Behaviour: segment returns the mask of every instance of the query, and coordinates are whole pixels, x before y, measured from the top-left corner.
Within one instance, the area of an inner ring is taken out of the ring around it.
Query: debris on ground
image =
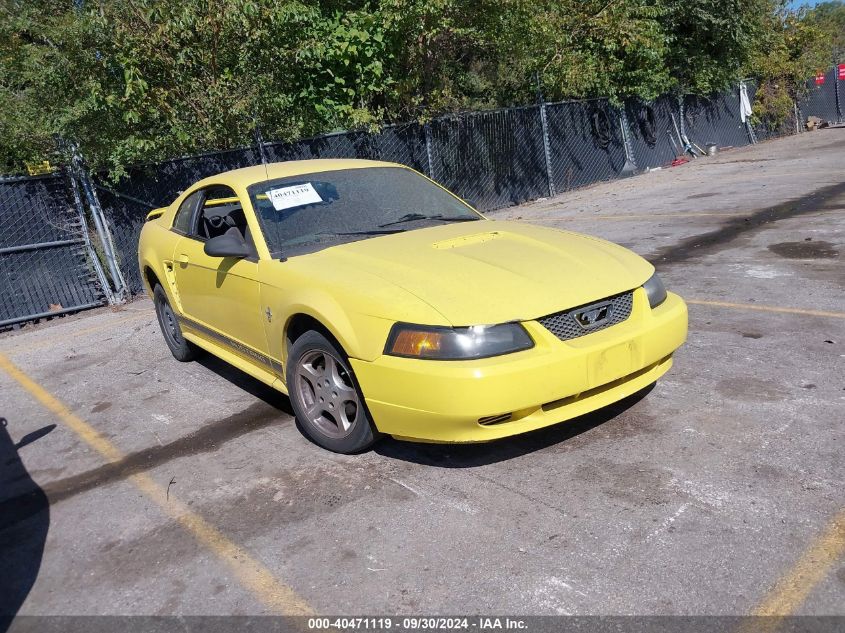
[[[824,128],[829,126],[829,122],[826,121],[816,116],[808,116],[806,121],[805,126],[808,131],[812,131],[818,129]]]

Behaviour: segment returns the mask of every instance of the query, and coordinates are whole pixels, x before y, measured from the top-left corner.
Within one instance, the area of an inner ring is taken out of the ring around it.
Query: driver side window
[[[206,240],[226,234],[238,235],[246,241],[248,236],[248,229],[244,212],[240,201],[235,192],[230,188],[219,184],[203,190],[204,196],[196,226],[195,235],[198,239]]]
[[[187,236],[204,242],[210,239],[224,235],[232,235],[245,242],[252,252],[252,257],[257,257],[257,253],[241,202],[234,190],[227,186],[221,185],[213,185],[196,192],[187,198],[178,212],[175,228],[182,216],[193,216],[193,223],[188,223],[184,232]],[[198,205],[197,213],[183,213],[183,209],[197,208],[193,205]],[[196,200],[191,200],[196,196]]]

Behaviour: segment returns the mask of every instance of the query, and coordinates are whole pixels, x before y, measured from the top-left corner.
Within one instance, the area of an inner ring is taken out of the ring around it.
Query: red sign
[[[821,85],[825,83],[825,74],[823,73],[818,73],[815,78],[815,81],[816,85]]]
[[[838,79],[841,80],[845,80],[845,64],[839,64],[838,67]]]

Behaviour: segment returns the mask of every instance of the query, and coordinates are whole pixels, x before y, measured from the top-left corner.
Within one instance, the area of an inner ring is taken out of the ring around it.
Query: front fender
[[[373,360],[382,354],[387,335],[394,321],[390,319],[370,315],[351,307],[345,307],[329,292],[316,289],[303,289],[293,295],[273,286],[262,286],[261,295],[263,304],[271,308],[272,321],[266,324],[268,344],[271,356],[280,358],[283,363],[287,363],[287,347],[285,339],[290,324],[295,316],[300,314],[309,316],[324,326],[340,344],[347,355],[352,358],[369,361]]]

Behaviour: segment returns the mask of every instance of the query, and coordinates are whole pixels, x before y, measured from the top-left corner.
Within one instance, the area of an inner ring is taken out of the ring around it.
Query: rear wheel
[[[154,302],[157,316],[164,339],[174,358],[182,362],[194,361],[200,354],[201,350],[184,338],[176,314],[170,305],[165,292],[161,285],[156,285],[154,292]]]
[[[309,331],[297,339],[291,347],[286,370],[287,384],[293,409],[303,431],[312,441],[329,450],[345,454],[361,452],[373,444],[378,436],[346,356],[338,347],[317,331]]]

